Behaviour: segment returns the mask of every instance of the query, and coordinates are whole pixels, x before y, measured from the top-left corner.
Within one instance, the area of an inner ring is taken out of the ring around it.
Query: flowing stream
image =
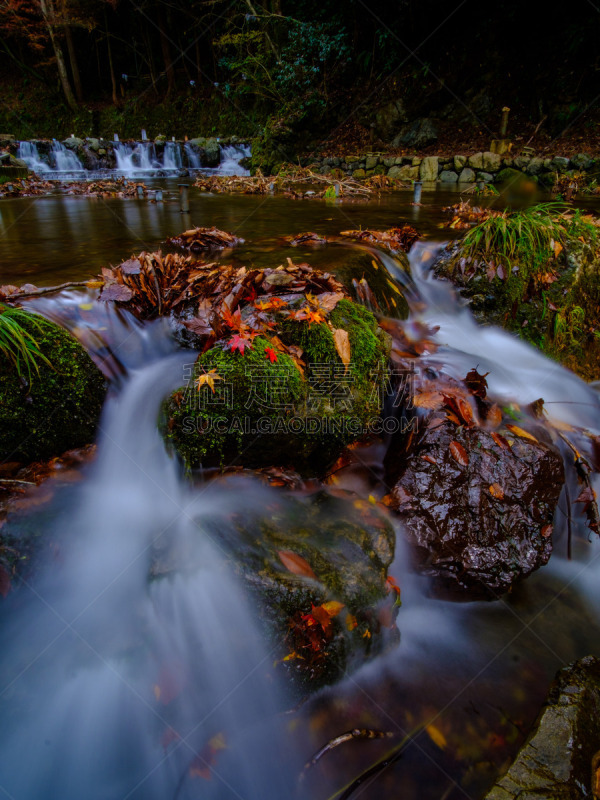
[[[564,508],[557,512],[553,560],[500,602],[454,603],[432,598],[428,580],[413,573],[400,530],[393,573],[403,589],[399,615],[400,645],[293,711],[295,703],[273,665],[273,655],[214,531],[229,530],[232,513],[261,513],[280,492],[241,478],[233,487],[212,483],[193,488],[166,450],[155,423],[163,397],[181,382],[182,370],[194,357],[174,347],[165,324],[142,326],[103,307],[86,319],[94,294],[88,290],[39,299],[31,306],[75,330],[114,381],[100,425],[98,455],[81,484],[61,492],[48,519],[40,517],[47,543],[37,570],[0,606],[0,791],[13,800],[183,800],[194,798],[277,800],[292,797],[326,800],[386,752],[382,742],[355,743],[338,751],[304,784],[297,783],[303,765],[328,739],[355,728],[373,728],[403,735],[423,721],[435,726],[447,744],[422,736],[399,762],[360,790],[361,800],[480,798],[518,746],[536,715],[554,672],[569,661],[598,651],[600,600],[600,544],[578,524],[572,560],[567,560]],[[449,285],[431,278],[429,267],[439,245],[420,242],[411,250],[411,279],[390,255],[371,253],[416,301],[413,319],[440,326],[435,338],[440,348],[422,360],[459,378],[475,365],[488,374],[491,395],[505,402],[528,403],[542,396],[552,417],[600,432],[600,400],[595,390],[523,342],[496,328],[478,326]],[[177,553],[177,568],[161,568],[162,553]],[[112,341],[109,361],[102,355],[105,337]],[[373,478],[366,474],[360,484],[366,496]]]

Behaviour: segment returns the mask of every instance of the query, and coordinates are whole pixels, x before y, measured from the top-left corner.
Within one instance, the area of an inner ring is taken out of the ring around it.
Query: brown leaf
[[[485,377],[490,373],[479,374],[477,368],[476,368],[469,371],[466,376],[465,382],[472,394],[484,400],[487,394],[488,384]]]
[[[341,359],[346,368],[346,372],[350,363],[351,357],[351,350],[348,332],[342,328],[338,328],[333,331],[334,344]]]
[[[502,422],[503,417],[501,410],[497,404],[492,404],[489,408],[486,413],[486,421],[490,426],[494,427],[498,427]]]
[[[140,273],[141,269],[141,265],[139,259],[130,259],[119,265],[119,267],[123,275],[136,275]]]
[[[318,302],[321,309],[328,313],[334,310],[340,300],[344,299],[344,292],[325,292],[318,295]]]
[[[299,576],[317,580],[317,577],[308,563],[303,557],[289,550],[278,551],[278,555],[284,566],[292,573]]]
[[[550,523],[546,525],[541,528],[541,533],[542,537],[546,538],[550,538],[552,535],[553,531],[553,527]]]
[[[489,491],[491,495],[495,498],[500,500],[504,498],[504,491],[498,483],[494,483],[489,486]]]
[[[421,455],[421,459],[428,462],[429,463],[433,464],[437,464],[438,462],[435,458],[429,455]]]
[[[491,432],[491,436],[496,444],[503,449],[507,450],[511,449],[510,445],[507,439],[502,435],[495,432]]]
[[[457,441],[453,440],[450,444],[449,448],[452,456],[455,460],[458,463],[462,466],[468,466],[469,462],[469,458],[467,453],[464,447]]]
[[[414,406],[420,408],[431,410],[437,410],[443,405],[444,399],[441,393],[436,391],[428,391],[422,392],[414,396],[413,401]]]
[[[122,284],[113,283],[113,284],[105,286],[101,294],[99,299],[103,301],[124,302],[128,302],[135,295],[132,289]]]

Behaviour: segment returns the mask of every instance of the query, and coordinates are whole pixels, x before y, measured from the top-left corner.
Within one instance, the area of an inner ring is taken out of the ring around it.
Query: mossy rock
[[[507,262],[500,253],[490,252],[483,260],[466,263],[461,242],[452,244],[434,266],[435,275],[451,280],[470,302],[470,309],[479,322],[499,325],[544,351],[546,355],[564,364],[586,380],[598,380],[600,375],[600,229],[576,211],[570,223],[566,223],[564,240],[556,249],[522,246],[514,257]],[[503,266],[504,278],[487,272],[489,263]]]
[[[344,672],[398,640],[399,634],[394,622],[397,613],[396,596],[386,583],[388,569],[394,558],[395,534],[386,517],[367,501],[336,498],[323,491],[302,499],[287,496],[273,502],[268,516],[239,515],[233,518],[235,550],[230,557],[235,571],[239,574],[253,598],[266,633],[276,648],[279,660],[295,650],[299,657],[280,662],[293,682],[304,690],[315,690],[340,678]],[[323,639],[323,653],[314,652],[302,647],[306,633],[302,623],[303,615],[310,615],[312,608],[331,601],[343,604],[344,608],[331,619],[331,628]],[[279,553],[300,556],[316,578],[293,574],[282,562]],[[218,527],[212,531],[208,522],[208,529],[212,537],[223,538]]]
[[[329,324],[301,322],[283,319],[278,334],[284,345],[302,347],[304,368],[301,372],[289,355],[279,352],[273,362],[268,356],[270,343],[260,336],[255,339],[252,348],[242,353],[217,346],[198,356],[189,385],[172,392],[165,406],[167,436],[188,468],[241,464],[246,467],[290,466],[305,474],[322,474],[346,445],[368,432],[369,425],[379,417],[382,404],[381,388],[383,372],[389,355],[388,336],[379,328],[372,312],[344,298],[329,316]],[[347,370],[336,349],[332,328],[347,330],[351,357]],[[203,374],[218,374],[213,390],[206,382],[199,390],[194,381]]]
[[[35,338],[40,351],[48,360],[52,366],[38,360],[39,374],[33,369],[30,381],[25,375],[20,376],[12,362],[4,355],[0,353],[0,460],[27,461],[46,459],[93,441],[106,390],[105,379],[81,345],[66,331],[53,323],[31,313],[31,320],[23,323],[23,327]]]

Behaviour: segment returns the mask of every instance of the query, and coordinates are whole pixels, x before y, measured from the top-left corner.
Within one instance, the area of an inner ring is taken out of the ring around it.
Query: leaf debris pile
[[[214,227],[209,228],[203,227],[197,227],[185,231],[177,236],[166,239],[167,244],[187,250],[194,253],[199,252],[204,250],[229,248],[244,243],[244,239]]]
[[[412,226],[406,225],[401,227],[394,227],[384,231],[379,231],[367,229],[363,230],[349,230],[340,232],[342,236],[386,248],[393,253],[401,251],[408,252],[412,246],[420,237],[417,231]]]

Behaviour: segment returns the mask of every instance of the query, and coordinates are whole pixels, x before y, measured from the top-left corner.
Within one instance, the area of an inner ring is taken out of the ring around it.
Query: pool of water
[[[132,346],[127,376],[109,398],[100,427],[98,456],[79,485],[63,489],[37,523],[44,541],[44,564],[0,605],[0,715],[0,793],[19,800],[235,798],[247,800],[331,800],[393,745],[392,739],[358,739],[334,750],[301,778],[304,764],[330,739],[357,728],[393,733],[395,742],[422,726],[427,726],[398,760],[366,782],[354,796],[367,800],[480,798],[516,752],[537,713],[556,670],[576,658],[600,652],[600,541],[589,538],[581,520],[575,520],[573,559],[568,559],[564,511],[557,511],[552,562],[499,601],[455,603],[435,597],[428,579],[414,573],[399,525],[396,558],[390,571],[401,586],[400,644],[300,705],[273,666],[273,657],[206,523],[226,529],[232,513],[263,509],[282,502],[281,490],[258,488],[251,480],[193,488],[168,456],[155,428],[156,408],[179,374],[182,358],[163,327],[143,329],[123,323],[119,335]],[[165,184],[172,194],[165,203],[56,196],[1,202],[0,283],[51,285],[84,279],[140,250],[155,250],[165,238],[193,225],[215,225],[245,238],[246,244],[220,257],[249,265],[280,264],[289,254],[325,269],[347,260],[352,247],[289,248],[281,237],[307,230],[334,236],[347,229],[412,224],[430,241],[448,238],[443,207],[459,200],[454,191],[424,192],[422,208],[411,207],[409,191],[358,204],[191,193],[191,214],[181,215],[173,183]],[[557,417],[600,432],[600,402],[594,390],[523,343],[499,330],[478,328],[447,287],[429,278],[418,247],[411,257],[421,320],[439,328],[437,363],[458,377],[477,364],[489,374],[490,391],[504,401],[552,400]],[[147,584],[149,553],[164,534],[188,548],[203,566],[187,576]],[[77,308],[89,313],[93,294],[70,292],[36,302],[38,310],[68,324]],[[366,470],[351,486],[367,496],[374,478]],[[160,703],[160,690],[179,693],[185,702]],[[206,780],[206,764],[189,769],[199,755],[212,765],[212,780]],[[399,266],[387,255],[381,262],[397,278]],[[108,324],[99,310],[96,325]]]

